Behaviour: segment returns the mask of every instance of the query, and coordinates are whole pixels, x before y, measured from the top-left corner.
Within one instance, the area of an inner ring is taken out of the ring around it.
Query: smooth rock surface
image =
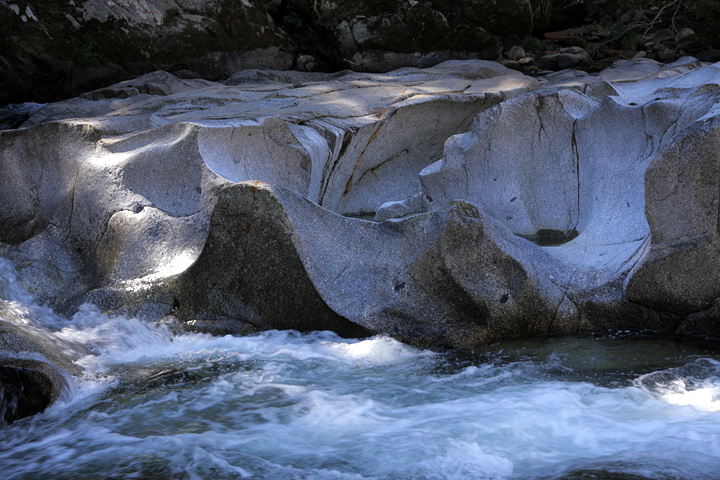
[[[403,213],[433,210],[458,199],[470,201],[510,228],[514,234],[535,241],[553,259],[548,272],[581,312],[581,323],[599,325],[628,308],[628,315],[641,316],[630,324],[672,329],[677,315],[709,309],[717,296],[715,275],[718,258],[715,236],[718,210],[716,123],[719,73],[717,65],[701,67],[685,60],[658,70],[655,62],[635,61],[626,69],[599,75],[603,78],[634,78],[631,82],[613,83],[605,87],[594,80],[571,83],[554,74],[545,88],[509,100],[478,115],[470,132],[447,140],[444,158],[420,172],[423,202],[417,202],[417,194],[406,201],[404,211],[396,201],[379,209],[386,219],[388,208]],[[599,307],[605,318],[591,318]],[[585,92],[577,91],[582,82]]]
[[[717,297],[718,134],[719,68],[686,58],[667,66],[645,59],[623,62],[597,76],[569,70],[535,79],[486,61],[451,61],[426,69],[406,68],[383,74],[245,71],[223,83],[181,78],[160,71],[34,111],[20,129],[0,132],[0,241],[13,244],[6,251],[38,298],[69,316],[87,301],[105,310],[156,320],[173,317],[195,330],[240,333],[274,328],[329,329],[351,337],[382,331],[412,344],[460,346],[547,332],[617,329],[718,333]]]

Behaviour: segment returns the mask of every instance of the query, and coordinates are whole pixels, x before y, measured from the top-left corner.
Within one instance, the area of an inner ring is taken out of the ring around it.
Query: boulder
[[[82,348],[60,340],[43,329],[32,326],[31,321],[22,309],[12,302],[0,298],[0,367],[0,426],[7,425],[17,420],[43,411],[66,392],[70,386],[69,375],[80,373],[80,368],[72,362],[87,354]]]
[[[633,271],[627,282],[627,296],[633,301],[660,309],[686,314],[709,309],[720,295],[719,261],[717,253],[720,246],[718,215],[720,208],[718,204],[720,185],[720,119],[716,112],[691,125],[681,138],[668,145],[654,158],[645,175],[646,195],[645,211],[651,233],[644,258]]]
[[[566,322],[577,312],[565,301],[563,293],[527,261],[522,261],[525,242],[491,219],[483,217],[476,207],[460,202],[441,212],[419,218],[378,223],[339,216],[281,187],[249,181],[223,189],[213,213],[207,243],[197,261],[178,278],[179,318],[229,318],[261,328],[332,329],[346,336],[381,331],[411,343],[427,345],[457,345],[483,343],[508,336],[549,331],[552,324]],[[218,278],[217,264],[228,265],[228,274]]]
[[[623,62],[597,76],[570,70],[534,79],[486,60],[449,61],[430,68],[405,68],[388,73],[244,71],[223,83],[177,77],[158,72],[35,110],[21,128],[0,132],[0,237],[33,293],[67,316],[89,301],[103,310],[154,320],[180,321],[193,330],[241,334],[269,328],[330,329],[351,336],[386,333],[413,344],[462,346],[539,333],[605,329],[715,332],[718,315],[716,221],[718,213],[717,67],[686,58],[667,66],[645,58]]]
[[[0,357],[0,426],[8,425],[19,419],[30,416],[43,411],[56,400],[66,386],[65,378],[51,365],[42,361],[30,359],[8,359]]]
[[[585,87],[586,94],[570,89],[553,87],[515,97],[478,115],[470,132],[448,139],[442,159],[421,171],[422,203],[414,196],[403,204],[388,203],[378,211],[387,219],[391,210],[401,216],[440,208],[457,199],[467,200],[510,228],[514,234],[534,241],[553,259],[548,271],[580,311],[581,323],[599,328],[626,308],[635,326],[648,324],[638,316],[637,304],[656,329],[674,329],[675,315],[709,309],[717,297],[715,273],[717,245],[704,232],[714,232],[718,198],[714,161],[717,157],[714,127],[716,116],[714,104],[703,91],[714,91],[716,66],[697,69],[692,63],[682,62],[672,68],[665,68],[641,82],[608,90]],[[688,163],[679,163],[678,145],[688,145],[682,156]],[[683,178],[685,191],[667,178]],[[653,231],[649,225],[654,222],[663,233]],[[695,212],[680,219],[680,211]],[[676,231],[670,239],[664,240],[670,231]],[[612,321],[626,323],[629,319]]]
[[[525,57],[526,57],[526,53],[524,49],[518,45],[517,45],[510,48],[508,52],[505,53],[505,57],[511,60],[515,60],[517,61]]]
[[[589,65],[591,62],[591,58],[585,49],[578,47],[567,47],[554,52],[543,55],[539,61],[540,65],[544,68],[553,70],[558,69],[562,69],[575,68]]]

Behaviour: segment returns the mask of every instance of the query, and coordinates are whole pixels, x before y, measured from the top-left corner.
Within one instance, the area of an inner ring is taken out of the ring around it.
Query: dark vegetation
[[[202,10],[187,9],[181,1],[165,11],[160,21],[133,23],[121,18],[83,20],[82,0],[47,0],[40,2],[14,0],[0,3],[0,105],[28,101],[44,102],[75,95],[157,69],[188,72],[193,69],[192,61],[219,52],[251,51],[271,47],[294,56],[297,69],[334,71],[346,68],[366,68],[352,59],[376,51],[384,55],[435,52],[449,52],[443,57],[501,59],[514,46],[522,47],[528,58],[508,66],[532,73],[559,67],[554,63],[541,60],[543,55],[564,48],[586,49],[592,61],[569,65],[592,71],[602,68],[619,58],[630,58],[638,53],[660,61],[672,61],[684,55],[693,55],[705,61],[720,61],[720,0],[544,0],[495,2],[487,0],[253,0],[216,0],[200,3]],[[24,14],[31,7],[35,20]]]

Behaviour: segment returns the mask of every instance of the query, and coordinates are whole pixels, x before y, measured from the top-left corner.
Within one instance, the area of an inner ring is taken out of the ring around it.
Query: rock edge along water
[[[172,315],[187,325],[220,333],[244,333],[269,328],[330,329],[349,336],[385,332],[412,344],[461,346],[533,334],[614,328],[713,333],[718,331],[715,276],[718,203],[717,110],[719,67],[686,58],[668,66],[647,59],[622,62],[596,76],[566,71],[534,79],[487,61],[450,61],[428,69],[407,68],[384,74],[244,71],[222,84],[203,80],[181,80],[161,71],[74,99],[41,107],[20,129],[0,132],[0,240],[13,245],[7,250],[36,296],[68,315],[88,301],[105,310],[156,320]],[[532,242],[550,238],[560,245],[548,246]]]

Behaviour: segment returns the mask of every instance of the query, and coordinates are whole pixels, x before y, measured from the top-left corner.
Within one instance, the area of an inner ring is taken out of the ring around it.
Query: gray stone
[[[423,212],[425,209],[423,203],[425,198],[423,194],[417,194],[404,201],[393,201],[384,203],[379,207],[374,219],[377,222],[381,222],[393,218],[402,218],[414,214]]]
[[[646,37],[646,40],[651,42],[655,44],[661,44],[666,41],[671,40],[675,37],[670,29],[662,29]]]
[[[384,332],[413,344],[461,346],[547,332],[609,329],[712,330],[717,324],[717,228],[720,169],[717,165],[718,67],[683,58],[667,66],[645,58],[621,62],[597,76],[566,70],[534,79],[487,61],[449,61],[430,68],[405,68],[387,73],[246,71],[223,83],[179,78],[159,72],[34,111],[21,129],[0,132],[0,241],[11,243],[3,254],[15,260],[32,292],[67,315],[88,301],[104,310],[157,320],[173,316],[188,330],[241,334],[269,328],[330,329],[348,336]],[[580,55],[584,50],[569,49],[561,54]]]
[[[505,54],[505,57],[511,60],[518,61],[523,58],[526,57],[526,53],[524,49],[520,46],[515,46],[511,47]]]
[[[433,200],[422,205],[433,210],[459,198],[469,201],[509,227],[514,233],[542,244],[552,240],[562,245],[544,248],[553,259],[549,271],[580,310],[582,323],[597,325],[602,319],[586,312],[597,310],[603,304],[603,315],[623,309],[623,281],[637,262],[646,255],[645,247],[650,231],[645,217],[643,179],[645,168],[661,148],[687,132],[683,127],[712,114],[713,102],[699,96],[689,109],[680,99],[685,94],[672,86],[684,84],[709,85],[716,74],[716,66],[689,72],[690,64],[667,68],[645,86],[641,83],[619,92],[619,97],[596,99],[566,90],[526,94],[503,103],[479,115],[469,133],[452,137],[446,144],[444,158],[420,172],[424,198]],[[680,300],[658,292],[658,298],[666,298],[668,303],[656,309],[669,315],[655,320],[656,328],[671,328],[668,318],[678,311],[668,307]],[[692,245],[686,249],[713,270],[716,261]],[[648,307],[656,306],[636,293],[629,293],[627,298]],[[688,296],[699,287],[687,282],[685,290],[679,289],[677,296]],[[646,273],[655,281],[661,281],[673,268],[668,267],[667,273]],[[671,68],[684,69],[685,75],[674,80]],[[702,141],[711,150],[703,153],[709,158],[715,158],[711,141]],[[717,202],[717,187],[709,186],[710,198]],[[705,295],[705,309],[715,297],[712,292]],[[657,90],[671,95],[658,103]],[[706,166],[698,168],[709,178],[714,178]],[[698,206],[688,205],[682,210],[697,211]],[[672,222],[665,208],[660,216]],[[699,222],[712,231],[712,222]],[[693,187],[687,187],[696,197],[700,193]],[[664,173],[651,181],[660,184]],[[662,292],[657,288],[643,287],[650,291]],[[714,278],[709,278],[706,285],[714,285]],[[620,101],[624,96],[635,101]],[[641,109],[636,105],[647,102]],[[716,210],[708,218],[717,216]]]
[[[643,21],[644,19],[646,22],[647,18],[642,10],[630,10],[621,15],[618,20],[625,24],[629,24]]]
[[[695,33],[692,29],[688,28],[682,28],[676,32],[674,39],[678,44],[681,40],[682,40],[692,35],[695,35]]]
[[[332,329],[348,336],[366,332],[384,332],[416,344],[467,345],[530,332],[547,332],[554,323],[568,323],[576,313],[570,304],[559,308],[565,298],[562,292],[533,267],[523,250],[526,241],[515,236],[502,225],[481,215],[475,206],[464,203],[453,204],[446,210],[401,221],[375,223],[337,216],[287,190],[256,182],[240,184],[223,190],[213,216],[207,243],[198,261],[178,279],[181,315],[210,315],[219,318],[231,318],[263,328]],[[215,272],[219,261],[230,267],[221,279]]]
[[[628,280],[626,289],[628,298],[635,302],[656,308],[685,314],[710,308],[720,294],[720,259],[717,254],[720,244],[718,218],[720,211],[717,192],[720,188],[720,118],[717,114],[694,123],[683,139],[666,147],[655,157],[646,174],[646,213],[651,232],[647,246],[648,250],[642,261],[633,271]]]
[[[660,51],[655,54],[655,59],[661,62],[666,63],[670,63],[676,61],[681,57],[677,53],[673,51],[668,50],[666,51]]]

